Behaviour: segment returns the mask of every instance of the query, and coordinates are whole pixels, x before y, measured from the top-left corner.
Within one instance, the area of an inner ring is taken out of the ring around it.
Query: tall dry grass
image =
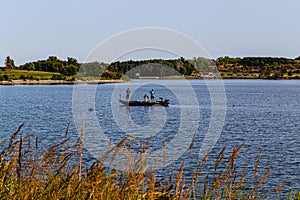
[[[245,167],[241,175],[237,175],[235,161],[238,156],[243,145],[237,146],[233,149],[229,157],[225,159],[224,157],[226,149],[224,147],[216,158],[213,171],[209,174],[203,172],[203,168],[207,164],[209,152],[206,155],[199,163],[193,174],[192,178],[187,179],[184,175],[185,164],[183,161],[178,170],[172,170],[169,174],[164,164],[165,174],[164,178],[158,178],[157,174],[152,170],[146,170],[146,164],[150,154],[147,150],[147,143],[141,146],[139,156],[129,156],[130,158],[126,163],[129,170],[123,171],[117,170],[109,170],[103,165],[103,161],[111,154],[113,158],[119,154],[123,154],[130,155],[130,144],[135,139],[128,137],[124,138],[116,147],[108,150],[107,154],[103,157],[101,161],[96,161],[88,168],[82,160],[84,131],[78,141],[74,143],[69,142],[68,137],[68,128],[62,141],[46,149],[41,153],[39,153],[38,138],[26,137],[21,133],[22,124],[17,131],[13,133],[6,147],[2,147],[0,169],[0,195],[1,199],[264,199],[272,195],[277,193],[284,187],[284,183],[280,185],[274,190],[266,190],[267,182],[271,167],[262,173],[260,167],[261,153],[257,160],[253,165],[253,173],[249,175]],[[300,193],[294,192],[287,197],[289,199],[300,199]],[[251,176],[253,181],[245,183],[246,176]],[[193,149],[193,141],[190,148]]]

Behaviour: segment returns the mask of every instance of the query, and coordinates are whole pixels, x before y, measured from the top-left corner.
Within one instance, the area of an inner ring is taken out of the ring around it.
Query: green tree
[[[47,61],[54,62],[59,61],[57,57],[55,56],[49,56],[47,60]]]
[[[278,68],[279,64],[277,62],[273,62],[273,68],[276,69]]]
[[[34,71],[35,69],[35,64],[33,63],[29,63],[28,67],[28,71]]]
[[[76,74],[77,72],[77,67],[75,65],[71,64],[66,66],[63,68],[62,74],[66,76],[71,76]]]
[[[74,58],[68,57],[67,60],[67,64],[70,65],[71,65],[71,64],[75,66],[79,66],[79,65],[76,59]]]
[[[278,71],[277,70],[273,76],[273,79],[277,79],[282,78],[284,74],[282,70]]]
[[[261,69],[261,76],[264,77],[269,77],[271,73],[271,66],[270,68],[269,64],[264,65]]]
[[[6,68],[11,70],[14,69],[14,68],[15,67],[14,60],[9,57],[11,56],[7,56],[5,60],[5,66]]]
[[[186,75],[187,73],[187,71],[185,67],[181,67],[180,69],[180,73],[183,75]]]

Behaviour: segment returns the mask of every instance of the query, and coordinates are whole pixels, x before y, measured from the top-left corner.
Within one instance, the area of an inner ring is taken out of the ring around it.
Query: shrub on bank
[[[53,74],[52,78],[50,79],[53,80],[65,80],[66,78],[64,75],[60,74]]]

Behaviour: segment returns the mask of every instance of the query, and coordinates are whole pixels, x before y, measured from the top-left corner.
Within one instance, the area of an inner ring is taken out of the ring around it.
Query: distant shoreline
[[[123,83],[128,81],[121,80],[117,80],[113,79],[111,80],[84,80],[86,81],[80,80],[73,81],[61,80],[16,80],[4,81],[0,81],[0,85],[64,85],[85,84],[98,84],[119,83]],[[275,79],[268,78],[252,77],[223,77],[220,79],[229,80],[237,80],[241,79],[256,80],[299,80],[299,77],[287,77]],[[176,77],[172,77],[154,78],[156,80],[180,80],[184,79],[193,80],[203,80],[203,78],[198,78],[189,76],[185,77],[180,76]],[[205,80],[212,80],[216,78],[214,78],[206,77]]]
[[[56,85],[71,84],[69,85],[76,84],[99,84],[116,83],[122,83],[125,81],[121,80],[92,80],[84,81],[78,80],[74,81],[58,80],[12,80],[10,81],[0,81],[0,85]]]

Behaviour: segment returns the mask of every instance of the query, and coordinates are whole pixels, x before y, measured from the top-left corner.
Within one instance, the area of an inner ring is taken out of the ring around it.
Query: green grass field
[[[67,81],[71,80],[75,80],[75,77],[73,76],[64,76],[63,74],[52,72],[36,71],[18,70],[8,70],[4,71],[0,71],[0,81],[9,80],[7,81],[14,80],[50,80],[54,78],[54,80],[67,80]]]
[[[2,76],[7,75],[9,80],[16,79],[24,79],[41,80],[48,80],[52,78],[53,74],[60,74],[58,73],[48,72],[36,71],[18,70],[13,70],[9,71],[2,71],[0,72],[0,76]]]

